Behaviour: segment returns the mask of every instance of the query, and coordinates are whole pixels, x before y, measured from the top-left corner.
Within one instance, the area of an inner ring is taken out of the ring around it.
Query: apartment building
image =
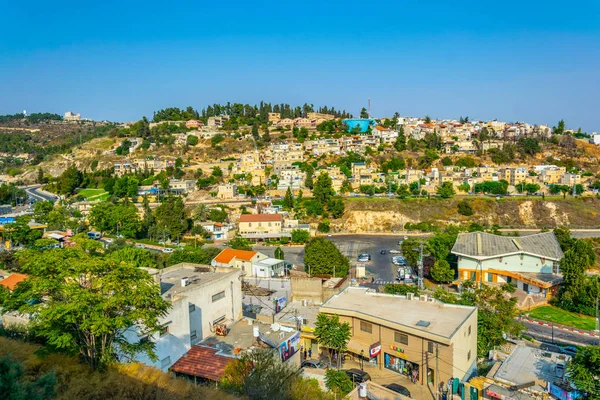
[[[348,353],[356,359],[364,359],[364,368],[368,373],[371,368],[382,370],[384,368],[423,386],[430,386],[435,391],[440,382],[446,382],[451,378],[467,379],[476,371],[477,347],[477,307],[444,304],[426,296],[402,296],[383,294],[362,287],[349,287],[330,298],[320,307],[320,312],[330,315],[339,315],[341,322],[347,322],[351,328],[351,338],[348,344]]]
[[[207,126],[210,128],[218,128],[223,127],[224,123],[230,119],[230,115],[223,115],[219,116],[209,117],[207,121]]]
[[[176,180],[174,179],[169,181],[169,191],[178,194],[186,194],[191,192],[195,190],[196,186],[196,181],[192,180]]]
[[[198,129],[204,126],[203,122],[200,120],[188,120],[190,121],[186,121],[186,128],[191,129]]]
[[[525,181],[529,174],[528,173],[527,168],[523,167],[518,167],[516,168],[506,168],[500,172],[500,179],[506,180],[510,185],[514,186],[521,183]]]
[[[277,189],[280,190],[286,190],[289,188],[296,190],[301,189],[304,185],[305,173],[296,166],[290,166],[289,168],[281,169],[278,173],[279,179]]]
[[[542,298],[548,298],[556,294],[562,279],[559,269],[559,261],[563,258],[563,253],[553,231],[520,237],[514,237],[500,236],[482,232],[459,233],[451,252],[458,257],[458,272],[459,280],[472,280],[480,282],[497,283],[513,283],[520,290],[529,294],[534,294]]]
[[[290,237],[292,235],[282,232],[283,220],[283,216],[280,214],[241,214],[239,222],[239,234],[245,238],[253,240],[262,240],[272,238],[279,238],[283,236]]]
[[[77,113],[74,113],[70,111],[68,111],[64,113],[64,115],[63,120],[66,121],[72,122],[81,120],[81,114]]]
[[[281,120],[281,116],[280,113],[276,113],[273,112],[269,113],[268,114],[268,122],[275,124]]]
[[[233,199],[237,194],[237,186],[234,184],[222,184],[218,186],[217,191],[217,198],[224,200],[229,199]]]
[[[576,185],[581,183],[581,175],[577,174],[566,173],[561,175],[560,182],[561,185],[572,186]]]
[[[198,272],[202,271],[210,271],[210,267],[197,264],[180,263],[162,270],[147,269],[160,287],[162,297],[172,304],[166,315],[160,319],[162,326],[160,333],[148,336],[143,327],[135,326],[128,329],[125,333],[127,340],[131,343],[149,340],[155,342],[156,361],[150,359],[145,355],[139,355],[138,361],[165,371],[194,345],[214,333],[217,326],[230,326],[242,317],[242,297],[240,275],[240,270],[232,270],[228,272]]]

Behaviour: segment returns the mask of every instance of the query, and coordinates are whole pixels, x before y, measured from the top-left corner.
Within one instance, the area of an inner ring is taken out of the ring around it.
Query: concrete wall
[[[322,278],[302,277],[293,276],[290,278],[291,282],[291,301],[299,301],[305,299],[318,304],[322,302]]]
[[[542,262],[542,258],[525,254],[523,255],[511,255],[500,258],[488,259],[482,261],[482,270],[492,269],[519,272],[548,273],[552,273],[552,261],[547,259]],[[478,270],[479,268],[477,260],[463,256],[460,256],[458,263],[458,268],[464,270]]]

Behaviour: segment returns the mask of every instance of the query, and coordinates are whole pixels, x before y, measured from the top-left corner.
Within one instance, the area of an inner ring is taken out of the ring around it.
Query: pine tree
[[[283,204],[284,208],[288,209],[292,209],[294,206],[294,199],[293,194],[290,187],[288,187],[288,188],[285,195],[283,200]]]

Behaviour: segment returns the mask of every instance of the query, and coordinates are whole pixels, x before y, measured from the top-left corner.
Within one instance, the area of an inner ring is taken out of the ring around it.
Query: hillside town
[[[23,124],[31,115],[4,116],[0,132],[7,135],[54,134],[77,128],[65,150],[40,156],[38,147],[6,156],[0,189],[0,234],[2,238],[0,265],[0,349],[20,341],[60,355],[77,355],[77,362],[97,372],[115,365],[135,365],[199,396],[231,396],[255,399],[365,399],[554,399],[598,398],[600,342],[598,311],[600,171],[598,167],[597,135],[567,129],[562,119],[555,127],[519,123],[403,117],[373,118],[365,107],[358,118],[332,108],[268,106],[215,105],[201,111],[172,109],[156,111],[153,119],[127,123],[93,122],[76,113],[39,116],[43,123]]]

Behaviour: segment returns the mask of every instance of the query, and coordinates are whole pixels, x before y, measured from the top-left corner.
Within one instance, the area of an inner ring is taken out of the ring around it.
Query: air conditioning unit
[[[413,293],[407,293],[407,295],[406,295],[408,300],[413,300]]]
[[[435,300],[433,297],[429,296],[429,299],[428,297],[427,301],[432,303],[436,301]]]
[[[419,298],[420,301],[426,301],[427,296],[425,295],[421,295]]]
[[[182,287],[186,287],[189,283],[188,277],[182,277],[181,280],[181,285]]]

